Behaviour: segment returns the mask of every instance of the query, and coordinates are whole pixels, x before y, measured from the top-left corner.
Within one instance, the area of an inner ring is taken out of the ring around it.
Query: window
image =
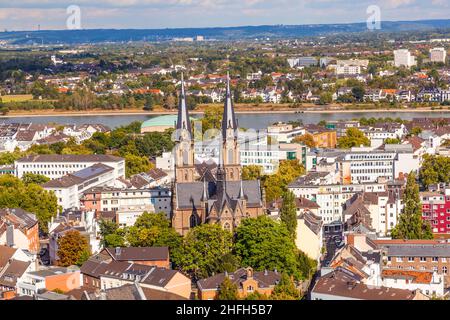
[[[414,262],[414,257],[408,257],[408,262]]]
[[[426,257],[420,257],[420,262],[426,262]]]
[[[231,225],[227,222],[226,222],[223,227],[225,230],[231,231]]]
[[[397,257],[396,260],[398,262],[403,262],[403,261],[402,257]]]
[[[195,214],[192,214],[190,218],[190,227],[192,228],[196,226],[197,226],[198,222],[197,223],[197,218]]]
[[[253,285],[252,287],[251,285],[247,287],[247,291],[249,292],[253,292],[254,290]]]
[[[438,262],[439,261],[439,257],[433,257],[432,260],[432,262]]]
[[[442,272],[443,274],[447,274],[447,267],[445,266],[443,267],[442,268]]]

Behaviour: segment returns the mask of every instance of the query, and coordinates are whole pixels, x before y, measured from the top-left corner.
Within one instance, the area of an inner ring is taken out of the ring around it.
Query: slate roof
[[[116,248],[105,248],[105,252],[109,254],[114,260],[119,261],[152,261],[167,260],[169,257],[169,252],[168,247],[123,247],[125,248],[120,248],[119,252],[116,252]]]
[[[391,244],[393,245],[386,244],[382,244],[383,247],[387,248],[387,256],[393,256],[406,257],[410,256],[431,257],[439,257],[450,258],[450,243],[442,243],[440,244]]]
[[[413,300],[415,296],[414,291],[382,287],[376,288],[365,285],[356,280],[350,273],[346,273],[341,270],[336,270],[318,279],[312,290],[312,293],[316,293],[325,294],[341,298],[365,300]]]
[[[2,221],[13,225],[17,228],[24,229],[29,229],[35,226],[38,222],[38,221],[35,215],[20,208],[6,208],[4,209],[0,209],[0,226]]]
[[[222,273],[218,274],[211,277],[199,280],[197,284],[200,290],[217,290],[220,286],[226,277],[227,277],[240,288],[242,287],[242,282],[247,280],[247,269],[241,268],[230,274]],[[281,273],[274,271],[262,271],[258,272],[253,272],[253,277],[258,283],[258,288],[271,288],[275,286],[281,278]]]
[[[66,188],[83,183],[84,182],[104,174],[109,171],[115,170],[111,167],[101,163],[98,163],[83,169],[74,173],[68,174],[60,178],[51,180],[44,184],[43,185],[44,188]]]
[[[9,259],[11,259],[17,250],[17,249],[2,245],[0,245],[0,270],[4,267],[5,267],[8,262]]]
[[[31,262],[26,262],[13,259],[6,267],[6,268],[2,273],[0,279],[0,286],[13,287],[15,287],[18,279],[23,275],[29,266],[30,266]]]
[[[200,207],[204,184],[203,182],[191,182],[187,183],[176,183],[177,203],[177,208],[180,209],[185,208]],[[260,182],[256,180],[246,180],[242,182],[244,194],[247,201],[247,207],[258,207],[262,204],[262,199],[260,186]],[[226,181],[226,192],[230,199],[238,199],[241,184],[240,181]],[[208,193],[209,197],[208,199],[217,200],[217,183],[211,182],[207,182]]]

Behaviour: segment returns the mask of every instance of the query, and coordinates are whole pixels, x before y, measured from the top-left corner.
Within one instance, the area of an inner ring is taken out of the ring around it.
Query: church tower
[[[221,127],[222,135],[222,151],[221,153],[222,157],[221,161],[224,169],[227,181],[239,181],[241,178],[241,170],[240,155],[238,137],[238,124],[236,119],[230,85],[230,78],[228,73],[227,78],[227,84],[226,93],[223,116]]]
[[[183,74],[181,75],[181,91],[179,96],[178,115],[175,127],[176,144],[175,147],[175,177],[177,182],[193,182],[195,178],[194,155],[194,142],[193,133],[188,110],[186,103],[186,97]]]

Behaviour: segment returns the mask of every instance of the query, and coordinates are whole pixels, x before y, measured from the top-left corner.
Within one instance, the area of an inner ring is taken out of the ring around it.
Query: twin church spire
[[[231,136],[226,134],[231,128],[233,133],[233,137],[237,137],[238,123],[235,115],[234,106],[233,100],[231,92],[230,81],[229,73],[227,73],[227,79],[225,100],[224,109],[221,127],[223,141],[225,141]],[[179,98],[178,113],[177,121],[176,126],[176,130],[179,130],[178,137],[179,138],[181,131],[187,131],[192,138],[193,136],[192,128],[188,108],[186,102],[186,94],[185,90],[184,77],[182,73],[181,78],[181,89]]]
[[[240,156],[238,139],[238,124],[235,113],[231,91],[229,74],[227,74],[226,94],[225,96],[223,116],[221,126],[222,144],[219,148],[219,166],[217,174],[226,180],[231,181],[238,181],[241,176],[241,171]],[[181,90],[179,98],[178,116],[176,126],[176,134],[177,142],[184,146],[185,150],[180,150],[176,159],[176,164],[177,168],[184,176],[183,181],[187,182],[193,180],[193,170],[191,170],[194,165],[194,159],[193,134],[189,116],[189,112],[186,103],[186,95],[183,75],[182,74],[181,85]],[[186,145],[186,142],[190,142],[190,146]]]

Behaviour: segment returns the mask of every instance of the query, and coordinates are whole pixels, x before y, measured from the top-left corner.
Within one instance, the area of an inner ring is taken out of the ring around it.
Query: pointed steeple
[[[227,129],[233,129],[235,138],[237,135],[238,124],[235,116],[233,100],[232,98],[230,84],[230,77],[228,72],[227,75],[227,84],[225,101],[224,108],[222,123],[222,137],[224,141],[227,140]]]
[[[239,192],[238,199],[245,199],[245,197],[243,187],[243,182],[244,181],[240,180],[240,188]]]
[[[206,202],[208,199],[208,183],[205,178],[204,180],[203,191],[201,200],[202,202]]]
[[[192,136],[192,132],[188,109],[186,103],[186,98],[183,72],[181,75],[181,91],[179,96],[178,115],[176,126],[176,130],[180,130],[178,133],[178,138],[180,138],[181,132],[181,130],[187,130],[191,138]]]

